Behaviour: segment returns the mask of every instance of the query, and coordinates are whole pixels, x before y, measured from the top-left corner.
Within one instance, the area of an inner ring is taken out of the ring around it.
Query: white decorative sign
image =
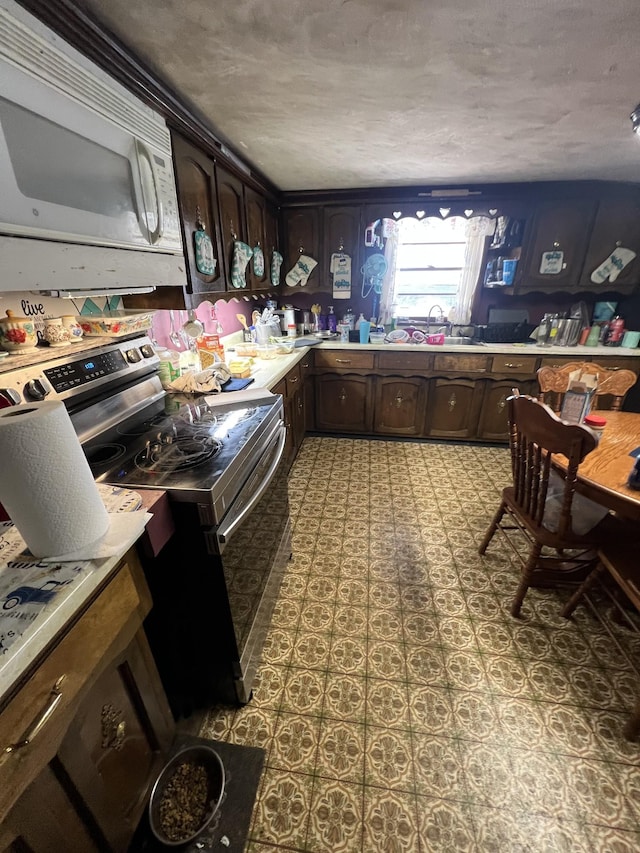
[[[563,262],[564,252],[555,250],[550,252],[544,252],[541,257],[541,261],[539,270],[540,274],[547,275],[555,275],[560,273],[563,268]]]

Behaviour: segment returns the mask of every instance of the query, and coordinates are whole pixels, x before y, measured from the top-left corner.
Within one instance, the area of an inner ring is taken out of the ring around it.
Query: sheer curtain
[[[484,250],[485,238],[495,232],[495,220],[488,217],[474,217],[468,221],[466,229],[467,242],[465,249],[464,264],[458,289],[456,305],[451,319],[454,324],[467,325],[471,322],[471,312],[475,290],[478,283]]]
[[[393,320],[393,311],[395,287],[395,277],[396,261],[399,237],[399,229],[396,222],[392,224],[396,226],[388,229],[390,232],[384,247],[384,255],[387,262],[387,271],[384,277],[382,285],[378,315],[378,323],[382,324],[386,326],[392,324]]]

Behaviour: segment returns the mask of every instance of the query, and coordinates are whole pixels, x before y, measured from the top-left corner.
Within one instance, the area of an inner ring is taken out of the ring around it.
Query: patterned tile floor
[[[580,607],[571,623],[557,615],[566,593],[530,590],[519,621],[507,613],[518,575],[496,537],[484,559],[476,551],[509,474],[507,449],[448,444],[307,437],[289,476],[294,555],[283,584],[253,699],[246,708],[212,708],[201,734],[266,749],[267,754],[247,849],[251,853],[289,851],[389,853],[445,851],[582,851],[624,853],[640,850],[640,745],[626,742],[620,733],[636,692],[636,680],[588,610]]]

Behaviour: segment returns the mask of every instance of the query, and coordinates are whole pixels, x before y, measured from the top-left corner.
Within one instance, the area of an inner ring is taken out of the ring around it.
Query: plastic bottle
[[[165,346],[156,351],[160,359],[158,374],[164,388],[180,376],[180,355],[177,351],[171,350]]]
[[[328,306],[327,325],[328,332],[335,333],[337,329],[337,318],[334,312],[334,309],[332,305]]]
[[[355,330],[359,330],[362,322],[367,322],[365,317],[363,313],[361,312],[356,322],[355,323]]]
[[[624,320],[618,314],[611,319],[606,340],[604,341],[605,345],[614,347],[621,346],[623,334],[624,334]]]
[[[346,310],[344,317],[344,323],[348,325],[352,331],[355,327],[355,316],[351,308],[349,306]]]

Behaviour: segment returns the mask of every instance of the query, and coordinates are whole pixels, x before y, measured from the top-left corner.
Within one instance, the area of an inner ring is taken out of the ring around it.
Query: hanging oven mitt
[[[253,249],[253,272],[256,277],[262,278],[264,274],[264,254],[262,249],[258,243]]]
[[[622,247],[616,247],[609,257],[598,267],[592,272],[590,278],[595,283],[603,283],[608,278],[610,282],[614,282],[622,270],[636,257],[636,253],[632,250]]]
[[[203,225],[194,232],[195,258],[196,266],[199,272],[203,275],[214,275],[217,262],[213,255],[213,247],[212,242]]]
[[[272,286],[277,287],[280,283],[280,272],[283,261],[283,256],[276,250],[274,250],[272,256],[270,271],[271,282]]]
[[[241,241],[235,241],[232,261],[231,280],[232,286],[237,289],[244,289],[247,285],[245,277],[245,271],[248,264],[253,255],[253,250],[249,245]]]
[[[317,265],[317,261],[308,255],[301,254],[293,268],[287,274],[285,279],[288,286],[292,287],[297,285],[304,286],[306,285],[310,274]]]

